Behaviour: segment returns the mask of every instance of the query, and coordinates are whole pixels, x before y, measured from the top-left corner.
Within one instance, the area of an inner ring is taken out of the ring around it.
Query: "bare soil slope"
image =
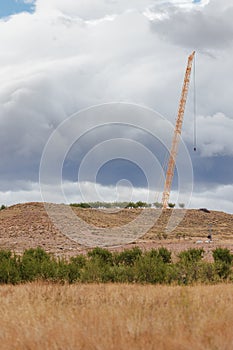
[[[233,251],[233,215],[215,211],[208,213],[198,210],[187,210],[183,212],[181,209],[163,211],[154,225],[144,236],[125,246],[111,249],[122,249],[127,247],[138,246],[147,249],[154,247],[164,246],[176,253],[177,252],[192,247],[204,247],[207,257],[211,255],[211,250],[218,246],[226,247]],[[0,249],[9,249],[19,253],[28,248],[34,248],[39,246],[56,255],[64,255],[68,256],[77,254],[79,252],[85,252],[87,249],[60,232],[53,224],[48,216],[43,203],[27,203],[12,206],[4,210],[0,211]],[[90,209],[73,208],[74,213],[88,223],[100,228],[103,227],[109,229],[125,225],[133,220],[141,213],[141,209],[126,209],[111,213],[107,211]],[[174,214],[174,220],[178,219],[184,213],[184,218],[174,230],[172,233],[167,233],[166,228],[170,217]],[[213,243],[207,243],[206,240],[211,229],[213,239]],[[63,211],[64,205],[57,205],[61,216]]]

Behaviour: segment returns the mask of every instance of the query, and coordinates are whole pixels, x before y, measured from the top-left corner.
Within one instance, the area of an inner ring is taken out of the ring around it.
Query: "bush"
[[[231,272],[231,266],[233,258],[232,254],[231,254],[230,250],[229,250],[225,248],[216,248],[213,252],[214,263],[216,275],[221,279],[225,280],[226,279],[230,276]]]
[[[4,262],[6,260],[10,260],[12,255],[11,251],[7,251],[1,250],[0,253],[0,263]]]
[[[193,249],[191,248],[186,251],[182,251],[178,256],[180,258],[180,262],[187,264],[188,263],[196,263],[200,261],[203,257],[204,251],[203,249]]]
[[[40,248],[35,248],[37,249],[31,249],[25,250],[21,260],[21,276],[23,281],[32,281],[39,278],[48,278],[53,277],[53,271],[55,274],[53,263],[49,254],[44,251],[44,250]]]
[[[81,273],[85,267],[87,263],[85,256],[81,255],[79,256],[73,257],[70,259],[70,263],[68,265],[68,279],[69,283],[72,283],[79,280],[81,276]]]
[[[112,278],[111,282],[122,283],[131,283],[135,282],[135,272],[132,267],[133,266],[122,265],[116,266],[118,265],[113,265],[115,266],[111,267]]]
[[[164,263],[171,263],[171,252],[166,249],[167,248],[162,247],[157,250],[156,249],[152,249],[144,254],[147,255],[151,257],[152,258],[159,260]]]
[[[231,254],[230,250],[229,250],[225,248],[216,248],[213,252],[213,256],[215,263],[220,262],[228,264],[231,264],[233,259],[233,255]]]
[[[70,260],[71,263],[79,267],[80,268],[81,268],[85,267],[87,260],[85,256],[83,255],[79,255],[75,257],[71,257]]]
[[[69,265],[67,261],[63,258],[59,258],[55,263],[55,268],[54,275],[49,278],[57,282],[65,283],[66,281],[70,281],[71,284],[77,278],[73,278],[72,280],[72,276],[69,275],[70,271]]]
[[[14,284],[20,282],[20,275],[18,267],[18,260],[16,256],[12,256],[12,253],[9,251],[0,251],[0,282],[1,284],[5,284],[9,283]]]
[[[161,284],[165,282],[166,278],[166,264],[161,260],[154,256],[146,255],[136,261],[134,268],[135,272],[135,276],[136,282],[145,283],[153,283],[151,284],[159,283]]]
[[[96,259],[92,259],[88,261],[87,262],[84,269],[80,270],[80,281],[86,283],[94,283],[92,282],[98,283],[114,282],[114,277],[111,268],[112,267],[108,264],[104,264],[102,260]]]
[[[228,278],[230,276],[231,272],[231,265],[230,265],[227,263],[218,261],[218,262],[215,263],[215,270],[216,274],[219,278],[224,280]]]
[[[173,266],[174,271],[173,272],[173,281],[176,282],[181,285],[189,285],[195,283],[215,283],[219,281],[219,277],[216,273],[215,266],[211,263],[209,263],[200,261],[193,264],[186,264],[178,263],[174,265]]]
[[[142,256],[142,252],[140,248],[136,247],[134,248],[129,250],[125,250],[119,253],[116,253],[115,258],[115,263],[118,265],[122,264],[126,265],[131,266]]]
[[[165,263],[171,263],[171,252],[167,249],[163,247],[162,247],[158,249],[158,255],[162,260]]]
[[[104,264],[112,264],[113,259],[112,254],[109,250],[98,247],[97,247],[93,249],[94,250],[88,252],[88,257],[90,257],[92,259],[97,259],[103,263]]]

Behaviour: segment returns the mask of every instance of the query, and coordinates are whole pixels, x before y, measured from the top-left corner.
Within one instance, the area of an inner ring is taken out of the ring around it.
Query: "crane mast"
[[[177,153],[180,140],[181,131],[182,127],[185,108],[186,103],[187,99],[188,91],[189,86],[193,60],[195,55],[195,51],[189,56],[184,81],[179,106],[176,124],[173,136],[172,145],[170,151],[170,155],[167,169],[163,195],[162,200],[162,208],[165,209],[169,206],[168,205],[170,194],[174,172]]]

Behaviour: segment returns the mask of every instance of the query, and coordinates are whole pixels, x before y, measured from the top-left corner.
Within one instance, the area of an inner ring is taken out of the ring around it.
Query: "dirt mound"
[[[233,252],[233,215],[215,211],[207,212],[196,210],[183,210],[179,209],[171,210],[167,210],[160,212],[155,209],[150,209],[150,215],[158,215],[159,217],[145,235],[131,244],[128,244],[124,247],[129,247],[137,245],[146,249],[153,247],[165,246],[169,249],[175,252],[192,247],[203,247],[208,255],[214,247],[221,246],[227,247]],[[56,255],[61,255],[70,256],[86,250],[85,248],[59,231],[51,221],[46,211],[43,203],[28,203],[14,205],[4,210],[0,211],[0,249],[9,249],[19,253],[28,248],[34,248],[39,246]],[[114,212],[102,210],[71,208],[76,215],[87,223],[93,226],[95,230],[103,228],[110,231],[115,227],[123,226],[135,220],[141,213],[142,209],[125,209]],[[178,223],[182,216],[182,220],[172,232],[166,231],[170,221],[174,224]],[[60,217],[63,218],[65,205],[55,205]],[[213,242],[207,244],[207,236],[211,232],[213,238]],[[111,248],[113,249],[123,249],[122,248]],[[74,229],[79,230],[79,226]],[[64,222],[67,220],[64,216]]]

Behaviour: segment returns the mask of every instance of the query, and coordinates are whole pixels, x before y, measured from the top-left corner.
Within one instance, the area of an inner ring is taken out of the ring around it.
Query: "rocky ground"
[[[229,248],[233,253],[233,215],[215,211],[208,213],[198,210],[185,210],[177,209],[160,211],[156,209],[151,209],[146,211],[139,209],[127,209],[116,211],[73,208],[63,205],[36,203],[28,203],[15,205],[0,211],[0,249],[9,249],[21,254],[25,249],[40,247],[58,256],[70,256],[85,252],[93,246],[109,246],[111,250],[118,250],[138,246],[144,249],[156,248],[162,246],[166,247],[174,253],[190,248],[196,248],[203,247],[205,251],[205,257],[211,260],[211,251],[219,246]],[[211,231],[213,242],[207,242],[207,236]],[[113,241],[115,247],[110,247]],[[55,226],[58,221],[59,227]]]

